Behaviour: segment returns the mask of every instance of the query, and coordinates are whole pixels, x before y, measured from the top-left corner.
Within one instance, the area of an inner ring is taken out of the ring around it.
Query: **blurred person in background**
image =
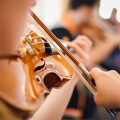
[[[99,14],[99,1],[93,8],[91,15],[91,17],[88,22],[87,24],[82,25],[80,29],[80,33],[85,35],[89,37],[93,42],[93,46],[89,54],[88,68],[90,68],[98,64],[101,64],[104,68],[109,70],[113,69],[118,71],[119,73],[120,71],[119,65],[120,61],[120,53],[119,49],[120,39],[120,31],[119,24],[116,19],[116,9],[114,9],[112,15],[110,19],[105,19],[107,20],[102,19]]]

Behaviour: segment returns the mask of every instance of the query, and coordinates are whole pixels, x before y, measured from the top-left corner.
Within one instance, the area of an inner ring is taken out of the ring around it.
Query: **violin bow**
[[[79,62],[77,60],[68,49],[64,47],[64,46],[60,41],[43,23],[31,9],[29,9],[29,14],[31,15],[31,19],[32,19],[34,23],[47,38],[47,39],[54,47],[58,52],[64,59],[64,60],[68,62],[69,64],[73,69],[79,77],[81,80],[91,92],[94,95],[96,92],[87,81],[80,73],[80,71],[78,71],[78,69],[82,71],[89,79],[95,86],[95,82],[94,80],[89,73],[89,71]],[[70,60],[67,60],[69,59],[65,57],[65,56],[52,41],[53,40],[64,52],[73,62],[74,63],[76,64],[77,68],[76,68],[71,64]],[[113,117],[115,117],[118,111],[116,110],[106,109],[109,114]]]

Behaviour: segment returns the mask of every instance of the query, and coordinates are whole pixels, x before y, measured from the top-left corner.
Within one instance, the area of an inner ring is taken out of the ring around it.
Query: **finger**
[[[119,73],[118,72],[114,70],[110,70],[110,71],[106,73],[113,75],[114,77],[114,75],[118,77],[120,77]]]
[[[97,86],[97,83],[98,79],[102,77],[103,72],[98,68],[93,68],[90,72],[90,74],[95,81],[95,82]]]
[[[102,106],[106,108],[108,107],[107,105],[109,104],[109,102],[108,99],[106,99],[104,98],[105,96],[103,96],[103,94],[101,94],[100,92],[96,92],[94,96],[94,100],[97,105]],[[110,105],[109,105],[110,106]]]
[[[73,48],[74,47],[73,44],[81,49],[86,53],[88,53],[89,50],[87,49],[89,49],[88,46],[89,45],[85,45],[87,44],[80,41],[77,42],[72,42],[68,44],[68,48]]]
[[[74,49],[74,52],[80,56],[82,58],[87,59],[88,57],[86,54],[81,48],[74,44],[70,44],[69,46]]]
[[[77,45],[87,52],[89,51],[92,45],[92,42],[86,37],[82,37],[80,36],[76,38],[72,43],[73,45],[73,43]]]
[[[87,51],[89,47],[89,46],[86,42],[81,40],[78,40],[73,43],[75,44],[85,51]]]
[[[83,35],[79,36],[77,38],[82,40],[86,42],[89,46],[92,46],[92,41],[87,37]]]

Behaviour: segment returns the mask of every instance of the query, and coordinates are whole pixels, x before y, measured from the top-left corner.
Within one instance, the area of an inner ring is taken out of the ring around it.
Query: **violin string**
[[[52,47],[35,47],[38,49],[50,48]]]
[[[29,37],[32,39],[40,38],[43,39],[39,36],[35,36],[33,37],[29,35],[30,36],[26,36],[26,38],[30,38]]]
[[[50,42],[46,42],[43,41],[39,42],[31,43],[31,45],[34,45],[42,43],[48,43]]]

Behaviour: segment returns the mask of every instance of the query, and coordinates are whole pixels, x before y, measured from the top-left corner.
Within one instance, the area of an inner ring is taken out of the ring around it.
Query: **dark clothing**
[[[54,34],[55,34],[57,38],[61,39],[65,36],[67,36],[72,42],[73,38],[71,34],[70,34],[68,30],[63,27],[59,27],[61,28],[55,28],[51,29]]]

